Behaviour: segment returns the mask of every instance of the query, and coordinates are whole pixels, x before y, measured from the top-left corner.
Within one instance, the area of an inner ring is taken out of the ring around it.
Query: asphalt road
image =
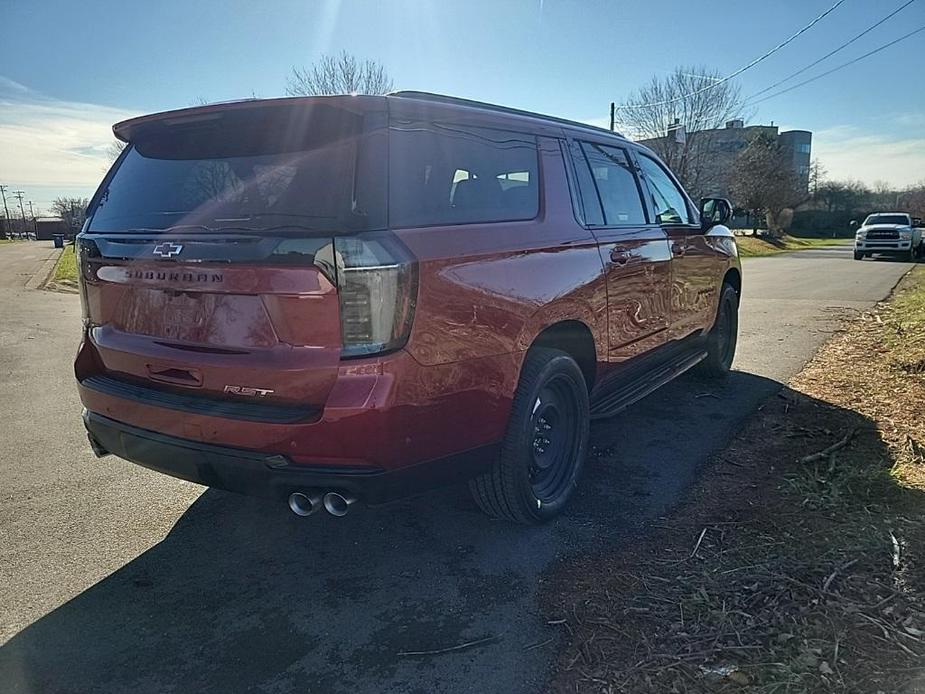
[[[0,244],[0,289],[19,288],[25,287],[33,279],[44,279],[43,269],[51,269],[46,263],[51,263],[60,254],[60,250],[54,248],[52,242],[15,241],[17,242]],[[31,282],[33,286],[39,282]]]
[[[541,689],[555,655],[561,627],[548,624],[535,599],[543,576],[578,554],[632,539],[645,521],[660,515],[679,500],[709,454],[721,449],[746,416],[802,366],[843,317],[885,297],[910,265],[878,261],[853,262],[848,249],[836,248],[746,261],[737,372],[720,388],[687,375],[620,416],[593,427],[594,450],[576,501],[564,517],[540,528],[517,527],[483,518],[460,487],[378,510],[361,510],[338,520],[323,514],[300,520],[283,507],[177,481],[114,459],[94,460],[83,437],[71,368],[79,321],[77,296],[6,288],[0,296],[0,540],[0,679],[4,692],[263,692],[279,694],[290,692],[535,692]],[[8,249],[0,247],[0,277],[20,271]],[[478,645],[434,655],[411,655],[483,639]]]

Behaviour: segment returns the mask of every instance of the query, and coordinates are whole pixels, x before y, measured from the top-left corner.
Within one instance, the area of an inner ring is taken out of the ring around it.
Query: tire
[[[865,256],[866,255],[862,252],[855,250],[854,253],[854,259],[857,260],[862,260]]]
[[[537,524],[551,519],[563,510],[574,492],[587,452],[590,423],[588,390],[583,374],[574,359],[563,351],[547,348],[533,348],[528,351],[513,400],[511,413],[499,458],[490,470],[470,481],[470,490],[478,506],[490,516],[525,524]]]
[[[714,378],[725,378],[730,371],[735,354],[737,340],[739,296],[735,289],[730,284],[724,284],[720,296],[716,319],[707,339],[707,356],[698,364],[697,371],[703,376]]]

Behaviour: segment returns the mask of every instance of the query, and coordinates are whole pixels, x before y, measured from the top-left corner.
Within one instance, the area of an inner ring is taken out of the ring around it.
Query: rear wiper
[[[180,225],[163,228],[135,228],[127,229],[122,233],[134,233],[159,235],[190,230],[200,231],[209,233],[234,232],[261,233],[287,231],[293,232],[334,233],[328,229],[297,224],[287,224],[264,227],[236,226],[226,225],[217,226],[195,225]]]
[[[244,212],[242,217],[220,218],[214,220],[218,222],[231,221],[246,221],[253,219],[272,217],[280,217],[309,219],[328,219],[335,220],[339,217],[328,215],[315,215],[295,213],[275,212],[262,212],[248,213]]]
[[[180,230],[185,230],[190,229],[208,231],[215,231],[212,228],[204,225],[177,225],[173,226],[160,228],[152,228],[140,227],[124,229],[121,233],[134,233],[155,234],[159,235]]]

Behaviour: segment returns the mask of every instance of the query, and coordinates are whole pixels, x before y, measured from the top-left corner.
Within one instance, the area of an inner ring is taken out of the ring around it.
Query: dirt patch
[[[781,393],[766,403],[724,453],[714,458],[685,505],[649,526],[637,543],[615,554],[606,552],[559,569],[549,580],[543,600],[550,622],[561,625],[567,641],[550,688],[553,692],[824,692],[925,692],[925,376],[903,367],[925,358],[925,271],[918,269],[904,282],[892,301],[850,322]]]

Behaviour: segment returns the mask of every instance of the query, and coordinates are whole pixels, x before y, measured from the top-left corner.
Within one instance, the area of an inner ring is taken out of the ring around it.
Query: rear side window
[[[496,222],[534,219],[538,213],[539,191],[537,145],[534,137],[518,133],[443,124],[430,124],[424,127],[403,124],[391,127],[390,136],[389,223],[392,227]]]
[[[645,155],[639,153],[638,157],[640,166],[646,178],[656,216],[656,221],[661,224],[690,224],[691,220],[687,205],[685,196],[663,168],[656,161]]]
[[[582,142],[582,148],[595,185],[597,190],[606,225],[611,226],[646,224],[646,219],[635,175],[625,151],[620,148]]]

